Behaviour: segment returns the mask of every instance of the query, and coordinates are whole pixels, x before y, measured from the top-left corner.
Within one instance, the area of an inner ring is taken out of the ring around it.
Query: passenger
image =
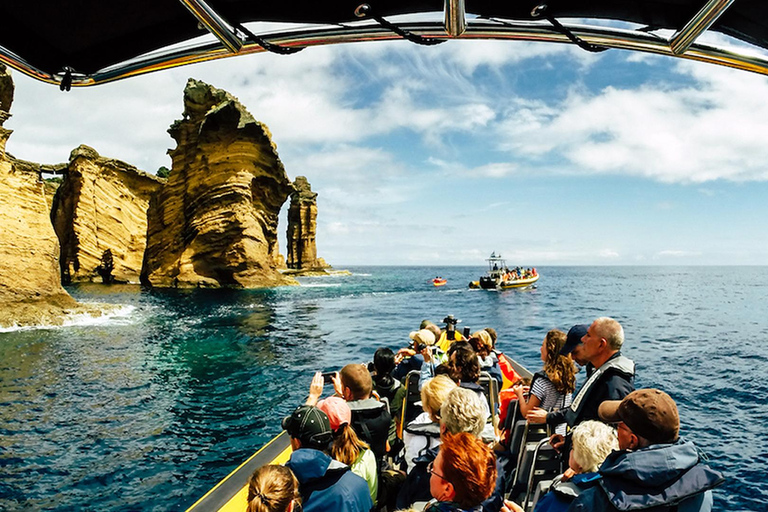
[[[425,512],[472,512],[482,510],[481,503],[487,499],[493,491],[497,475],[496,460],[491,449],[475,437],[467,433],[450,434],[445,433],[441,447],[436,459],[427,467],[430,474],[430,493],[434,499],[424,508]]]
[[[559,330],[550,330],[545,337],[541,346],[541,359],[544,364],[542,371],[534,373],[530,390],[530,396],[525,400],[523,385],[512,387],[518,397],[519,409],[524,418],[536,406],[548,411],[559,409],[564,409],[571,404],[575,383],[576,368],[571,358],[560,354],[561,350],[566,342],[566,334]],[[556,433],[565,434],[565,423],[556,426]]]
[[[416,464],[412,461],[419,456],[423,455],[424,451],[440,444],[440,407],[447,396],[457,385],[446,375],[440,375],[430,380],[421,390],[421,397],[422,407],[424,411],[405,427],[403,434],[403,439],[405,446],[405,459],[407,466],[406,472],[410,472]]]
[[[564,422],[573,427],[586,420],[599,419],[597,411],[600,404],[606,400],[621,399],[634,390],[633,382],[635,371],[634,362],[622,355],[620,351],[624,340],[624,331],[618,321],[607,317],[600,317],[591,324],[581,342],[581,356],[592,364],[595,369],[588,380],[582,385],[570,406],[564,409],[548,412],[541,408],[535,408],[527,414],[528,421],[534,423],[546,423],[554,427]],[[550,443],[563,454],[567,455],[571,449],[561,434],[552,434]]]
[[[442,329],[441,331],[440,327],[435,324],[430,323],[430,324],[424,327],[423,328],[428,330],[433,333],[434,337],[435,335],[435,340],[439,340],[442,334]]]
[[[246,512],[293,512],[296,505],[296,510],[300,510],[301,500],[299,493],[299,483],[289,468],[279,465],[266,465],[257,469],[249,479]]]
[[[400,349],[395,357],[396,366],[391,375],[402,382],[411,371],[419,371],[424,363],[424,356],[421,354],[423,346],[431,346],[435,344],[435,338],[433,333],[429,330],[425,329],[411,332],[409,336],[412,341],[411,347]]]
[[[490,443],[496,441],[496,434],[492,419],[492,413],[483,389],[479,383],[480,371],[480,367],[478,359],[474,351],[468,342],[455,342],[449,350],[449,366],[451,369],[451,376],[456,383],[461,387],[475,392],[485,405],[486,417],[489,420],[483,432],[482,436],[483,440]]]
[[[383,347],[377,350],[374,355],[373,360],[374,373],[372,374],[373,390],[382,398],[386,398],[389,404],[390,414],[392,417],[388,439],[390,446],[394,444],[397,438],[396,433],[401,414],[404,399],[406,392],[405,386],[397,379],[392,376],[392,372],[395,366],[394,359],[394,353],[389,348]]]
[[[363,478],[351,472],[349,466],[333,459],[328,455],[327,451],[333,435],[327,415],[316,407],[302,405],[282,421],[282,426],[288,433],[291,438],[291,447],[293,451],[286,465],[295,475],[299,483],[299,491],[302,498],[302,507],[305,512],[324,511],[331,510],[345,512],[369,512],[373,506],[368,486]]]
[[[421,353],[424,361],[420,371],[419,386],[419,390],[423,389],[424,385],[432,379],[437,374],[436,371],[439,366],[443,366],[446,361],[447,363],[447,355],[436,345],[422,347],[423,349]]]
[[[496,355],[493,351],[493,342],[489,333],[483,329],[472,334],[469,341],[476,352],[478,356],[478,361],[482,371],[486,371],[492,377],[497,381],[498,388],[501,389],[503,382],[503,377],[498,365],[498,359]]]
[[[676,510],[680,512],[709,512],[713,504],[712,489],[724,482],[724,478],[701,461],[702,457],[695,444],[679,439],[679,418],[677,406],[669,395],[657,389],[641,389],[631,393],[622,400],[605,401],[599,408],[600,417],[607,422],[618,423],[618,441],[620,450],[609,455],[600,468],[601,482],[580,494],[569,510],[579,511],[614,512],[618,510]]]
[[[477,354],[481,369],[484,369],[493,366],[494,361],[490,354],[492,353],[493,347],[493,343],[490,334],[484,330],[473,332],[470,337],[469,341],[473,348]]]
[[[388,442],[390,425],[392,420],[385,403],[372,398],[372,381],[370,373],[364,365],[356,363],[345,365],[333,379],[334,388],[337,394],[346,400],[352,412],[352,421],[351,425],[359,437],[369,445],[376,456],[380,469],[384,464],[384,457],[389,449]]]
[[[378,467],[375,456],[367,444],[360,440],[350,425],[351,421],[351,411],[347,403],[340,397],[333,396],[318,402],[316,407],[327,414],[332,431],[334,439],[330,449],[330,455],[336,460],[349,466],[352,472],[362,477],[367,483],[372,501],[375,505],[378,487]]]
[[[581,343],[582,338],[586,335],[589,327],[590,326],[586,324],[573,325],[568,332],[565,344],[560,351],[560,355],[570,355],[574,362],[581,367],[587,367],[587,377],[589,377],[594,368],[590,366],[588,361],[583,356],[583,346]]]
[[[487,404],[477,394],[470,390],[461,388],[454,388],[443,402],[440,412],[440,424],[442,434],[448,433],[453,434],[465,432],[479,438],[486,424],[486,412]],[[430,475],[427,469],[428,464],[434,461],[440,450],[440,446],[426,450],[424,454],[415,460],[415,466],[408,475],[398,495],[396,504],[397,508],[405,508],[431,499],[429,488]],[[497,460],[497,476],[496,485],[491,495],[482,504],[483,512],[497,512],[503,503],[504,483],[504,475],[501,465]]]
[[[573,430],[572,439],[573,446],[569,458],[569,468],[565,474],[555,478],[548,492],[537,502],[534,512],[565,512],[577,496],[585,490],[599,484],[600,475],[596,472],[607,456],[614,450],[618,449],[618,442],[615,430],[600,421],[588,420],[580,424]],[[506,506],[515,512],[522,512],[522,508],[507,501]]]
[[[485,331],[490,335],[492,343],[492,353],[495,355],[499,355],[496,351],[496,345],[498,336],[496,330],[490,327],[487,327],[483,329]]]

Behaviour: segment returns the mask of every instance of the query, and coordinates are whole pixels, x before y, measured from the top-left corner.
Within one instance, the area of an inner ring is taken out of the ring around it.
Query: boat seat
[[[527,511],[534,511],[539,499],[549,491],[554,480],[548,479],[550,480],[542,480],[537,483],[536,488]]]
[[[404,385],[406,390],[401,411],[401,416],[397,431],[397,437],[402,439],[404,426],[412,421],[422,412],[421,403],[421,397],[419,387],[420,371],[412,370],[407,374]]]
[[[561,473],[561,461],[559,453],[549,445],[549,440],[545,438],[537,442],[526,444],[524,450],[521,454],[522,463],[518,468],[515,480],[515,485],[512,490],[512,495],[517,497],[517,502],[522,504],[523,509],[527,511],[537,485],[541,481],[550,480]]]
[[[525,420],[520,420],[516,422],[511,434],[509,447],[511,459],[517,461],[515,469],[507,482],[507,489],[511,489],[512,494],[516,495],[522,492],[525,488],[527,475],[530,469],[532,462],[532,453],[536,445],[541,441],[548,442],[549,436],[548,430],[546,424],[533,424],[529,423]]]
[[[478,381],[479,385],[483,387],[483,392],[488,403],[492,418],[495,426],[498,424],[498,413],[499,395],[498,382],[487,372],[481,372],[480,377]]]

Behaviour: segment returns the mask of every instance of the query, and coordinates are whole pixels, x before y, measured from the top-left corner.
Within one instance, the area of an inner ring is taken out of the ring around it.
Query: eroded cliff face
[[[294,191],[291,195],[291,201],[288,213],[287,241],[288,244],[286,262],[288,269],[303,270],[314,269],[320,266],[317,256],[315,237],[316,237],[317,193],[313,192],[310,185],[305,176],[298,176],[293,184]],[[325,266],[324,261],[321,266]]]
[[[51,219],[61,245],[61,274],[64,285],[71,282],[138,283],[146,246],[147,214],[150,198],[162,185],[162,180],[121,161],[102,157],[92,148],[82,145],[71,152],[68,166],[63,181],[56,192],[51,213]]]
[[[277,271],[280,259],[277,241],[278,214],[292,188],[266,126],[256,121],[232,95],[199,81],[190,78],[184,92],[184,118],[174,123],[168,131],[178,144],[170,153],[173,162],[168,181],[151,201],[148,214],[147,246],[142,273],[142,282],[158,287],[259,287],[295,283]]]
[[[78,305],[61,286],[58,266],[59,244],[49,219],[49,205],[45,196],[43,183],[38,172],[5,154],[5,144],[12,131],[1,126],[10,116],[8,111],[13,97],[13,85],[9,73],[4,65],[0,64],[0,326],[47,324],[60,323],[63,316]]]

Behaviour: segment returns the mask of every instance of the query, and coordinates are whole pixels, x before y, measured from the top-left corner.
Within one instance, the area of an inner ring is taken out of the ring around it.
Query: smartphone
[[[470,328],[469,326],[465,326],[463,330],[463,336],[468,339],[469,339],[470,335]]]
[[[336,374],[338,372],[332,371],[334,372],[326,372],[322,373],[322,376],[324,380],[324,384],[332,384],[332,379]]]

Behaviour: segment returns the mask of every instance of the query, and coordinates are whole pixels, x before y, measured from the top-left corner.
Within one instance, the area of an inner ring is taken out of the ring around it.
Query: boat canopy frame
[[[66,89],[102,84],[163,69],[222,58],[266,52],[292,53],[307,47],[358,42],[406,39],[422,44],[435,44],[450,40],[489,40],[530,41],[575,44],[591,51],[621,49],[695,60],[768,75],[768,2],[724,0],[526,0],[511,2],[504,0],[367,0],[296,1],[287,3],[246,0],[134,0],[127,2],[36,0],[0,3],[0,20],[4,20],[0,38],[0,61],[31,77]],[[735,38],[737,45],[732,48],[698,42],[700,35],[709,30]],[[291,24],[277,30],[258,31],[253,24],[260,22]],[[674,31],[670,38],[655,33],[663,29]],[[424,22],[422,14],[435,13],[435,20]],[[618,28],[634,24],[641,28]]]

